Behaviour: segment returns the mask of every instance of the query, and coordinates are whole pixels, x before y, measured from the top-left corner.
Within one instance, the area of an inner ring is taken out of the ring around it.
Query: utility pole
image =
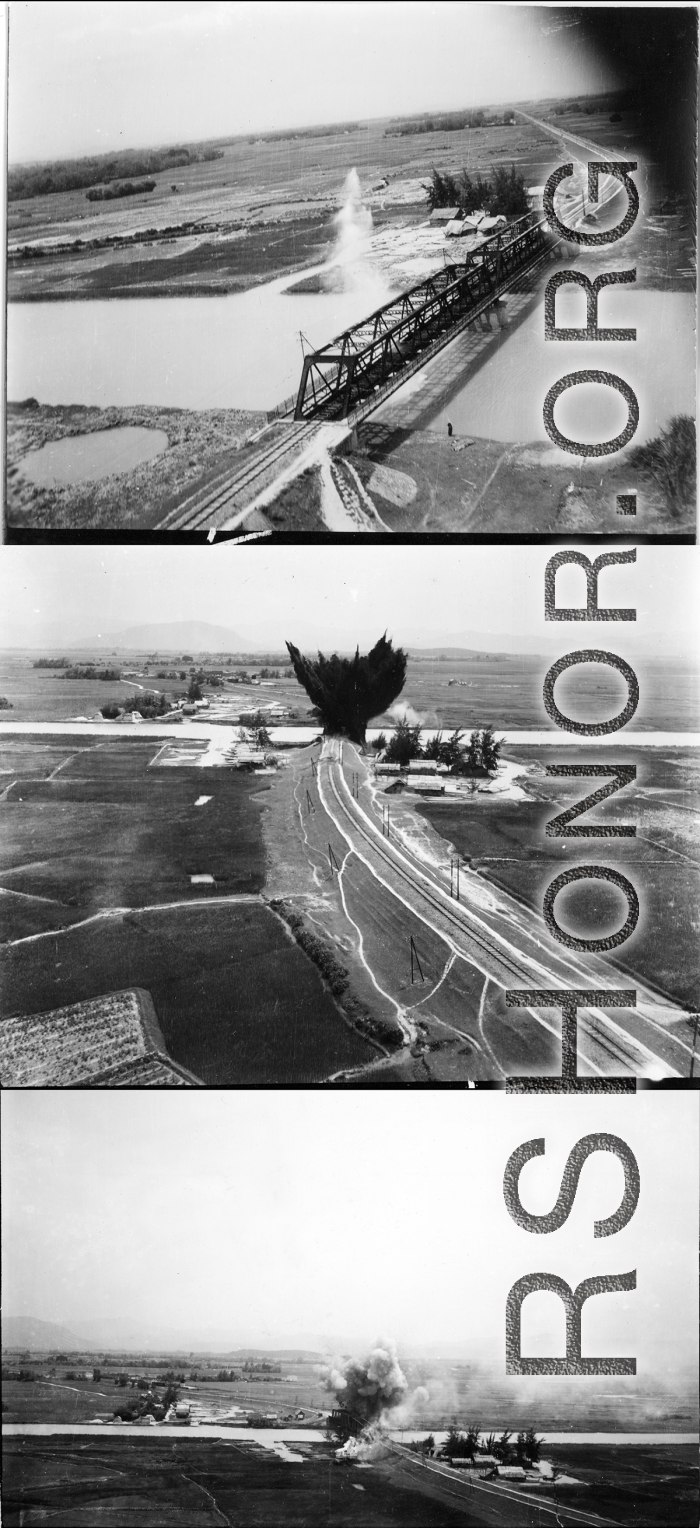
[[[341,868],[337,861],[330,842],[328,844],[328,851],[331,875],[331,878],[335,869],[339,874]]]
[[[307,816],[311,813],[315,813],[315,807],[312,799],[307,788],[306,792],[307,810]]]
[[[417,968],[423,983],[425,979],[422,969],[413,936],[411,934],[410,939],[411,973],[411,981],[413,985],[415,979],[414,972],[414,963]]]
[[[688,1017],[694,1019],[693,1041],[689,1077],[692,1079],[694,1075],[694,1067],[698,1029],[698,1025],[700,1018],[700,1014],[696,1012]]]

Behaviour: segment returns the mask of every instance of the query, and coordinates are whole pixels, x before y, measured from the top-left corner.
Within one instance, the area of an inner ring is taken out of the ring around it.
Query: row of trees
[[[403,136],[436,132],[462,131],[468,129],[478,129],[483,127],[512,125],[516,122],[513,112],[508,109],[501,113],[489,113],[480,108],[458,112],[438,114],[412,119],[397,121],[385,132],[385,136]]]
[[[113,702],[106,704],[100,708],[100,712],[105,720],[114,720],[121,714],[139,713],[144,719],[153,719],[168,713],[171,708],[170,703],[162,693],[153,693],[144,691],[135,696],[127,698],[119,704]]]
[[[463,1432],[454,1425],[449,1430],[442,1451],[446,1458],[470,1458],[478,1462],[479,1455],[491,1456],[503,1464],[531,1465],[537,1463],[540,1457],[542,1442],[537,1436],[534,1427],[518,1433],[515,1442],[511,1442],[512,1432],[504,1431],[499,1438],[492,1432],[480,1442],[481,1432],[479,1426],[470,1426]]]
[[[122,198],[153,191],[156,186],[156,181],[151,179],[134,182],[130,181],[111,184],[106,186],[94,187],[86,192],[86,199],[92,202],[97,201],[103,201]]]
[[[382,733],[372,744],[373,750],[383,753],[386,762],[395,763],[405,767],[413,760],[421,758],[443,764],[454,774],[471,775],[496,772],[504,740],[495,738],[493,726],[473,730],[465,743],[463,729],[457,729],[447,737],[440,730],[423,744],[421,724],[412,725],[400,719],[390,740]]]
[[[116,180],[123,180],[223,158],[223,150],[214,148],[189,149],[183,146],[174,146],[170,148],[144,151],[127,150],[106,155],[17,167],[8,171],[8,201],[52,193],[83,189]]]
[[[525,214],[529,207],[524,177],[516,171],[512,163],[509,171],[502,165],[494,167],[490,179],[483,179],[479,171],[474,179],[465,168],[456,174],[432,168],[430,183],[424,186],[430,211],[444,207],[457,207],[467,214],[482,209],[490,214],[516,218]]]
[[[93,665],[83,667],[77,666],[68,668],[62,677],[73,680],[96,680],[106,682],[118,682],[121,678],[121,670],[114,668],[105,668],[101,670],[96,669]]]

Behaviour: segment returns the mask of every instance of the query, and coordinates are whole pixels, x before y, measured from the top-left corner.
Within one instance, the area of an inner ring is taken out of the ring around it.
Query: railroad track
[[[206,527],[213,516],[225,514],[227,518],[240,508],[244,518],[245,508],[237,502],[241,495],[258,486],[263,487],[262,480],[272,467],[281,464],[285,457],[302,449],[319,429],[322,422],[314,420],[290,425],[283,438],[277,437],[242,468],[230,472],[220,480],[204,487],[197,487],[158,523],[155,530],[196,530]]]
[[[355,811],[340,761],[327,756],[320,758],[318,768],[327,765],[329,789],[347,827],[335,824],[353,848],[353,835],[359,835],[375,860],[410,891],[414,904],[417,898],[430,916],[417,912],[437,934],[455,943],[459,953],[504,988],[558,986],[584,988],[593,984],[619,989],[624,975],[594,956],[586,966],[564,953],[544,964],[541,957],[519,957],[505,938],[501,938],[475,915],[456,903],[418,865],[412,865],[406,851],[393,848],[359,808]],[[639,1076],[658,1073],[660,1065],[665,1075],[681,1076],[690,1058],[690,1047],[635,1010],[639,1027],[645,1030],[646,1040],[629,1032],[602,1010],[588,1009],[579,1011],[579,1042],[584,1039],[600,1058],[584,1057],[598,1075],[617,1073]],[[642,1000],[654,1005],[656,998],[642,989]],[[534,943],[536,936],[524,928],[523,935]],[[640,993],[640,984],[629,977],[628,982]],[[336,765],[340,784],[333,774]]]

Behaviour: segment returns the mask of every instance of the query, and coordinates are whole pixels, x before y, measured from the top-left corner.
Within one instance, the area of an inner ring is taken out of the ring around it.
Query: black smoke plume
[[[379,1339],[375,1347],[364,1359],[350,1358],[338,1367],[330,1366],[321,1373],[326,1388],[333,1392],[340,1407],[347,1411],[363,1429],[382,1420],[385,1413],[391,1412],[404,1403],[408,1392],[408,1382],[400,1367],[394,1343],[389,1339]]]
[[[364,746],[366,728],[370,720],[386,711],[402,690],[405,681],[407,655],[384,635],[367,655],[361,657],[358,648],[352,660],[334,654],[327,659],[320,651],[316,660],[307,658],[289,641],[287,646],[296,677],[318,711],[327,735],[346,737],[360,746]]]

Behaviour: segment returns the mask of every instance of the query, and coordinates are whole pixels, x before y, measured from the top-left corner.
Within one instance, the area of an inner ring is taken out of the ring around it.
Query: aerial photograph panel
[[[242,547],[196,548],[5,547],[2,563],[6,617],[1,653],[0,746],[1,1081],[10,1086],[208,1086],[293,1083],[354,1087],[493,1082],[562,1075],[564,1050],[583,1080],[692,1077],[697,1071],[698,889],[697,783],[699,727],[696,616],[689,620],[698,553],[684,546],[617,551],[600,572],[600,602],[636,616],[603,628],[548,624],[543,602],[549,547]],[[585,592],[585,553],[556,552],[556,601],[577,607]],[[590,999],[565,1045],[562,1010],[548,1005],[552,989],[610,993],[611,1003]]]
[[[392,4],[47,4],[10,4],[8,153],[7,534],[116,530],[160,534],[351,535],[620,534],[633,527],[647,537],[695,532],[695,81],[697,18],[695,7],[408,4],[398,21]],[[544,405],[561,379],[585,371],[584,380]]]
[[[697,1095],[645,1092],[634,1098],[508,1098],[504,1093],[342,1094],[292,1089],[176,1093],[16,1091],[4,1095],[3,1122],[3,1520],[11,1528],[126,1528],[500,1528],[693,1528],[697,1520]],[[526,1135],[546,1131],[546,1159],[527,1166],[529,1206],[550,1206],[572,1145],[581,1129],[625,1145],[643,1184],[637,1205],[608,1243],[590,1243],[593,1216],[619,1202],[620,1161],[599,1145],[582,1175],[571,1220],[550,1237],[546,1252],[573,1282],[592,1267],[638,1269],[637,1285],[602,1276],[612,1290],[585,1302],[582,1352],[612,1355],[588,1373],[551,1369],[564,1347],[563,1306],[553,1288],[532,1291],[522,1305],[522,1346],[535,1370],[518,1374],[506,1362],[504,1311],[533,1254],[532,1236],[512,1218],[503,1196],[503,1172]]]

